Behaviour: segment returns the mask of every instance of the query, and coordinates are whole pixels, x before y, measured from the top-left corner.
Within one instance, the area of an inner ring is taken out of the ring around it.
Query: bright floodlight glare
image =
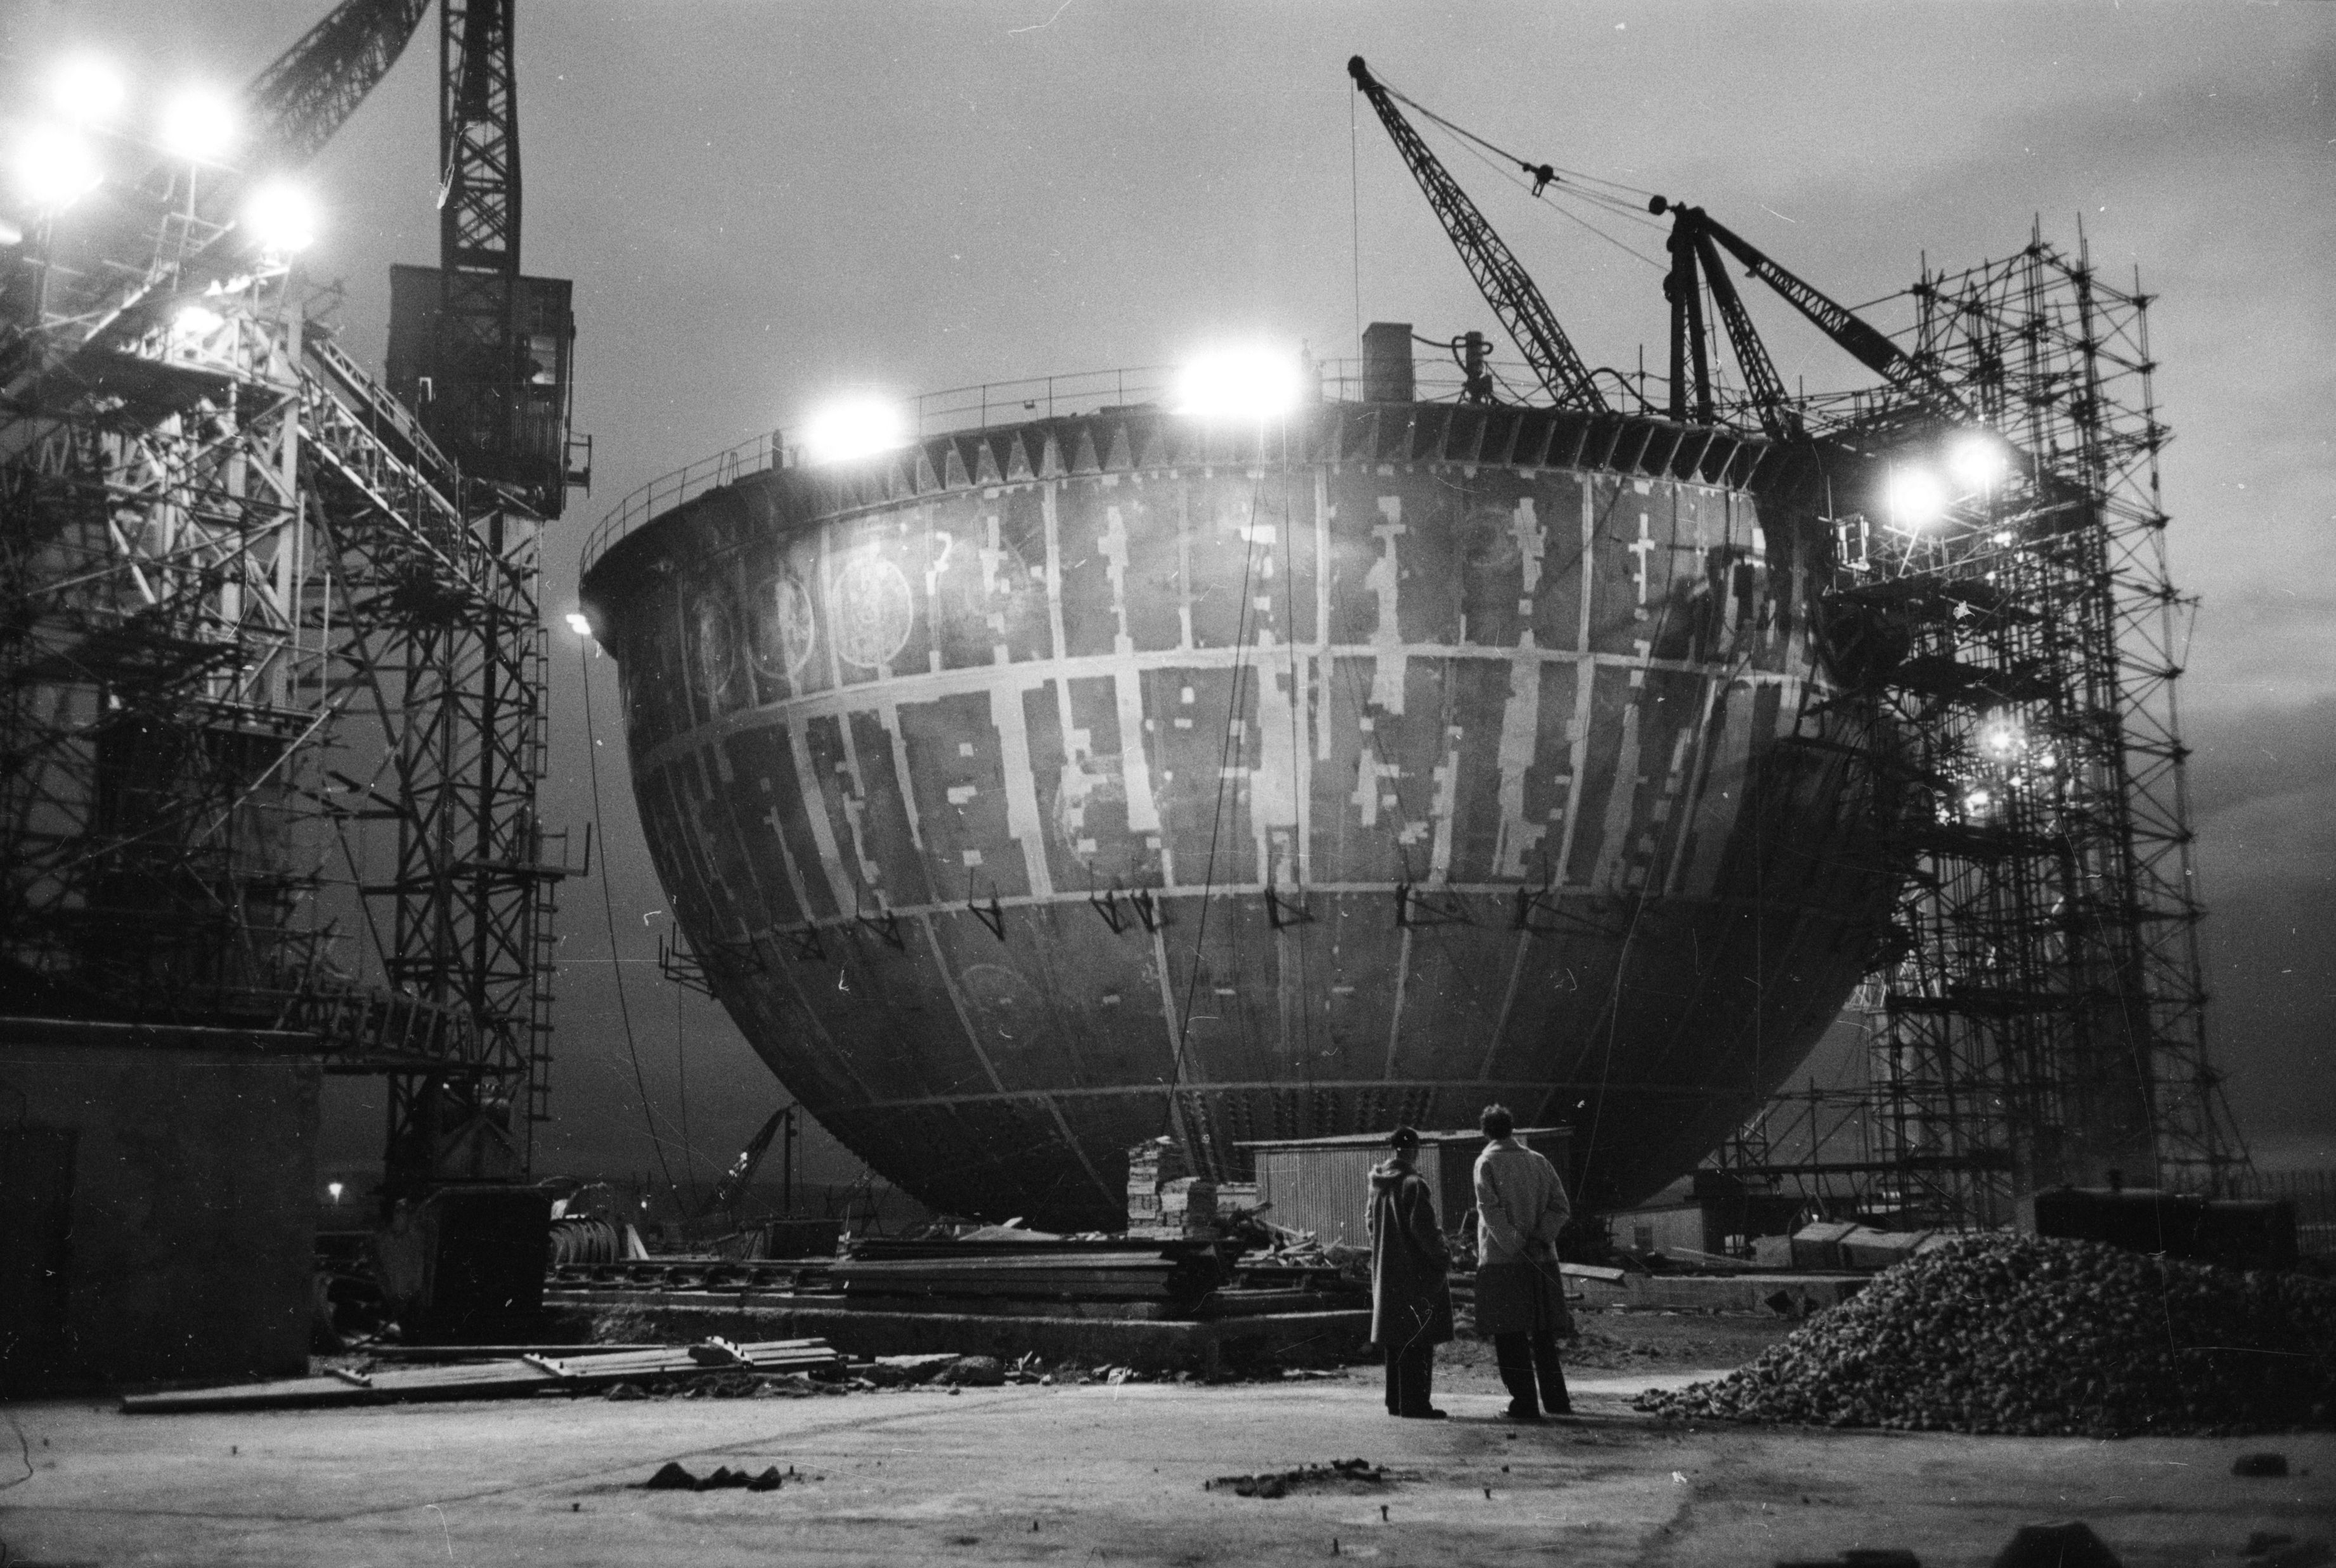
[[[891,401],[872,395],[842,399],[822,408],[805,424],[802,443],[806,458],[814,463],[836,463],[864,457],[907,444],[909,438],[902,409]]]
[[[243,223],[267,253],[281,256],[299,251],[314,242],[316,228],[313,203],[300,188],[282,181],[271,181],[255,192],[246,206]]]
[[[217,161],[235,141],[238,129],[234,109],[229,101],[210,90],[198,88],[184,91],[167,106],[160,125],[161,143],[172,156],[194,162]]]
[[[1921,528],[1936,521],[1945,514],[1950,498],[1944,486],[1934,473],[1923,469],[1905,469],[1892,476],[1886,492],[1886,502],[1892,521],[1902,528]]]
[[[593,635],[592,624],[586,615],[579,611],[570,611],[566,614],[566,622],[569,629],[578,636],[589,638]]]
[[[1177,379],[1174,406],[1176,413],[1207,418],[1267,420],[1289,414],[1299,402],[1300,378],[1299,366],[1287,357],[1263,348],[1244,348],[1213,353],[1189,363]]]
[[[1948,453],[1948,466],[1955,480],[1967,490],[1981,491],[1990,489],[2002,479],[2009,468],[2008,455],[2000,438],[1986,431],[1970,431],[1958,437]]]
[[[112,119],[121,109],[127,93],[122,78],[108,62],[92,54],[75,54],[61,62],[49,78],[49,98],[56,111],[69,119],[84,123],[97,123]]]
[[[175,326],[187,335],[194,336],[207,336],[219,328],[224,323],[224,317],[200,304],[190,303],[180,308],[173,319]]]
[[[18,191],[33,207],[45,210],[61,209],[96,188],[102,181],[102,171],[93,151],[80,135],[56,126],[33,127],[15,146],[12,171]]]
[[[342,1183],[336,1181],[327,1183],[327,1191],[332,1200],[337,1203],[345,1189]]]

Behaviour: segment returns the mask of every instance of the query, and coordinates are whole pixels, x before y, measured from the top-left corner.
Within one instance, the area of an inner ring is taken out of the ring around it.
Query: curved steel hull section
[[[1469,1123],[1486,1098],[1576,1126],[1577,1176],[1595,1201],[1630,1202],[1689,1169],[1800,1064],[1863,970],[1889,903],[1860,777],[1814,711],[1805,604],[1816,527],[1773,452],[1650,422],[1352,404],[1314,411],[1284,436],[1212,437],[1155,413],[1103,414],[935,442],[850,473],[771,472],[697,498],[622,541],[592,569],[586,594],[622,673],[637,796],[661,879],[720,998],[789,1091],[877,1170],[943,1211],[1085,1226],[1116,1219],[1129,1144],[1173,1128],[1226,1168],[1240,1140]]]

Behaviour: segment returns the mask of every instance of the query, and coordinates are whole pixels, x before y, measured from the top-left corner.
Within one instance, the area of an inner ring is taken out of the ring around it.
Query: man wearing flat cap
[[[1373,1305],[1372,1342],[1383,1351],[1386,1363],[1386,1400],[1389,1414],[1406,1418],[1441,1418],[1446,1413],[1431,1406],[1434,1346],[1454,1339],[1452,1306],[1446,1282],[1449,1254],[1435,1210],[1432,1190],[1415,1167],[1420,1135],[1408,1126],[1397,1128],[1388,1139],[1389,1157],[1371,1171],[1373,1193],[1368,1225],[1372,1253]]]

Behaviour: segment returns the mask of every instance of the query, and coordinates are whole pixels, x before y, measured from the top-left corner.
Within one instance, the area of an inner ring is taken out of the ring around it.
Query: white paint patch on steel
[[[1011,681],[992,686],[988,693],[991,720],[999,737],[1007,810],[1007,832],[1020,848],[1032,896],[1051,896],[1053,884],[1046,854],[1023,703],[1023,686]],[[1000,644],[1000,662],[1006,650]]]
[[[807,719],[800,714],[789,716],[785,726],[797,779],[805,806],[802,813],[811,829],[834,906],[840,911],[850,912],[857,907],[855,886],[843,862],[808,745]]]
[[[1376,656],[1370,703],[1395,716],[1404,714],[1406,657],[1399,625],[1398,604],[1401,572],[1397,540],[1407,529],[1401,520],[1401,496],[1384,496],[1377,499],[1377,509],[1386,521],[1370,530],[1382,550],[1364,577],[1364,589],[1377,597],[1377,617],[1372,642]]]

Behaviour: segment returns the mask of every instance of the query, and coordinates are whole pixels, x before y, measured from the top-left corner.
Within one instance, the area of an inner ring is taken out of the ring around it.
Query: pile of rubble
[[[1203,1490],[1227,1489],[1242,1497],[1280,1498],[1297,1489],[1362,1491],[1384,1485],[1390,1478],[1387,1470],[1358,1457],[1323,1465],[1308,1464],[1284,1471],[1218,1476],[1203,1484]]]
[[[1994,1234],[1960,1239],[1886,1271],[1853,1300],[1826,1312],[1725,1379],[1640,1396],[1635,1407],[1666,1417],[2002,1434],[2111,1436],[2260,1430],[2336,1423],[2336,1285],[2294,1273],[2233,1271],[2088,1242]]]

